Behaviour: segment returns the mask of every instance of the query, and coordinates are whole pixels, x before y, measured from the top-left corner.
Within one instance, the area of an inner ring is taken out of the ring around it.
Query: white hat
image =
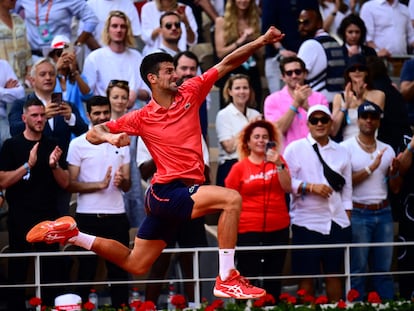
[[[80,296],[73,294],[65,294],[55,298],[55,309],[53,310],[69,310],[73,311],[78,310],[82,310],[82,300]]]
[[[308,109],[307,116],[308,121],[309,119],[309,117],[315,112],[319,111],[324,113],[330,117],[332,117],[332,116],[331,112],[327,106],[319,104],[312,106]]]
[[[56,35],[53,39],[51,43],[51,48],[54,49],[63,49],[65,45],[70,43],[70,39],[67,36],[63,35]]]

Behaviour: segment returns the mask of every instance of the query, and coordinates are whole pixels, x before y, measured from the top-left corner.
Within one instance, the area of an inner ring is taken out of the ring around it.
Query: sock
[[[234,258],[235,253],[235,249],[219,249],[219,271],[220,279],[225,281],[228,277],[232,269],[235,269]]]
[[[79,232],[77,236],[75,236],[67,241],[77,246],[79,246],[86,249],[87,250],[91,250],[93,242],[95,241],[96,237],[97,236],[90,235],[85,233]]]

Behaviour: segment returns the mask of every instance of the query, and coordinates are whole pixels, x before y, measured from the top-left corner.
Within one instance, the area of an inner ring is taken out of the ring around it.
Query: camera
[[[271,149],[275,148],[277,144],[276,143],[275,141],[268,141],[266,144],[265,151],[266,149],[266,153],[269,149]]]
[[[62,103],[62,93],[58,92],[59,93],[52,93],[51,98],[51,102],[59,105]]]

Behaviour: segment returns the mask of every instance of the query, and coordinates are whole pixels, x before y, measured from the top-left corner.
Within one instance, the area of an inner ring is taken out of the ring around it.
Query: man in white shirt
[[[106,96],[106,90],[111,80],[125,80],[129,82],[130,89],[129,102],[129,107],[133,106],[137,98],[144,101],[149,99],[149,90],[144,84],[139,73],[139,68],[142,61],[142,56],[138,51],[132,48],[135,44],[131,29],[131,24],[129,18],[121,11],[112,11],[106,21],[103,37],[103,42],[107,45],[91,52],[85,60],[83,71],[90,87],[93,91],[95,95]]]
[[[364,3],[360,11],[360,17],[364,20],[367,30],[367,38],[366,36],[367,45],[375,49],[379,57],[389,57],[393,56],[406,55],[408,52],[407,48],[414,48],[414,31],[413,27],[407,6],[401,3],[397,0],[372,0]]]
[[[308,111],[307,116],[309,131],[308,137],[291,142],[285,149],[284,157],[287,161],[292,178],[292,191],[290,212],[292,228],[292,245],[349,243],[351,239],[350,222],[348,214],[352,208],[352,191],[351,168],[348,155],[345,149],[330,139],[329,135],[332,124],[331,112],[325,105],[314,105]],[[292,270],[294,274],[302,275],[343,273],[344,255],[344,249],[340,248],[333,249],[328,248],[324,249],[292,250]],[[324,174],[323,165],[314,149],[315,144],[326,164],[333,170],[343,176],[345,183],[341,190],[335,191]],[[325,278],[328,301],[337,301],[343,298],[343,285],[340,277],[329,277]],[[314,279],[309,277],[299,280],[299,289],[305,289],[307,293],[314,296]]]

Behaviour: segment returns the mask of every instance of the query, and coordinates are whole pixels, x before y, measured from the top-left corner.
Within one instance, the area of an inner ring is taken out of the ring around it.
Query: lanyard
[[[36,25],[38,28],[40,23],[39,12],[39,0],[36,0],[35,5],[36,3],[35,7],[36,21]],[[53,0],[50,0],[48,4],[48,6],[45,18],[45,24],[47,24],[48,23],[49,15],[53,2]]]

